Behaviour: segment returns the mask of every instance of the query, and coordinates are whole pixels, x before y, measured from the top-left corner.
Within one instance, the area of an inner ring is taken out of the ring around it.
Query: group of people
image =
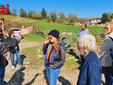
[[[87,29],[87,25],[86,23],[82,23],[81,27],[82,29],[78,35],[77,43],[77,47],[81,57],[81,66],[79,75],[77,83],[77,85],[101,85],[102,71],[102,69],[105,76],[105,79],[106,85],[112,85],[111,77],[112,77],[111,73],[112,59],[110,53],[110,51],[113,47],[113,22],[109,22],[105,24],[105,30],[107,34],[105,37],[104,42],[98,54],[94,53],[97,48],[96,40],[94,36],[90,34],[89,35],[89,30]],[[59,37],[60,33],[60,32],[56,30],[53,30],[48,33],[48,37],[45,39],[43,47],[43,53],[45,56],[44,60],[44,64],[46,69],[47,81],[48,85],[57,85],[57,80],[61,70],[61,68],[63,65],[65,61],[66,57],[66,50],[64,46],[61,42]],[[11,57],[12,66],[14,67],[15,66],[14,61],[14,54],[16,53],[18,63],[19,63],[20,68],[22,67],[19,53],[19,49],[18,44],[23,37],[25,35],[30,33],[31,31],[31,27],[27,27],[27,28],[21,30],[21,34],[15,37],[14,36],[14,32],[13,30],[9,30],[8,33],[9,37],[8,37],[6,42],[2,44],[0,44],[0,85],[5,85],[5,83],[3,84],[4,77],[5,73],[5,68],[7,64],[7,61],[4,55],[5,54]]]
[[[98,54],[95,53],[95,51],[97,48],[96,40],[94,36],[90,34],[89,35],[89,30],[87,29],[87,25],[86,23],[82,23],[81,27],[82,29],[78,35],[77,43],[77,47],[81,57],[81,66],[79,75],[77,83],[77,85],[101,85],[102,73],[102,69],[105,76],[105,81],[106,85],[112,85],[112,79],[111,71],[112,61],[113,61],[110,54],[110,49],[113,49],[113,22],[109,22],[105,24],[105,32],[108,34],[104,36],[104,42]],[[59,36],[59,31],[55,30],[53,30],[48,33],[48,38],[45,39],[43,49],[43,53],[45,56],[45,64],[47,77],[47,81],[49,85],[56,85],[57,79],[61,70],[61,68],[65,61],[66,51],[65,47],[64,46],[60,41]]]
[[[19,62],[20,69],[22,67],[19,53],[18,43],[19,43],[22,38],[23,40],[23,36],[28,34],[31,33],[32,29],[31,27],[27,27],[27,28],[21,30],[21,32],[18,36],[14,37],[14,31],[12,30],[8,31],[8,33],[9,37],[7,39],[5,43],[1,43],[0,46],[0,85],[8,85],[8,83],[4,81],[5,71],[6,66],[8,65],[8,61],[7,61],[6,57],[7,55],[10,59],[11,56],[12,67],[14,67],[15,66],[14,61],[14,54],[16,53],[18,64]]]

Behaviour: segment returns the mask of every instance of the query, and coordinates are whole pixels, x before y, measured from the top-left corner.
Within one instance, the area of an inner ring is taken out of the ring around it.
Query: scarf
[[[45,62],[44,63],[45,67],[50,64],[54,64],[54,63],[56,52],[52,44],[49,44],[49,45],[46,52],[45,57]]]

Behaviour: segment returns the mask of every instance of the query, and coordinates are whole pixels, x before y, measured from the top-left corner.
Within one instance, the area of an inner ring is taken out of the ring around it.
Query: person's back
[[[84,59],[80,72],[78,84],[76,85],[87,85],[85,84],[90,85],[100,85],[101,83],[101,75],[102,71],[101,67],[101,63],[99,59],[95,53],[94,52],[90,52],[88,56]],[[99,77],[96,77],[97,76]]]

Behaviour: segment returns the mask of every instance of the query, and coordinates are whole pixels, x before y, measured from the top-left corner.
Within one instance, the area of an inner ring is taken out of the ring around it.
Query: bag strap
[[[108,37],[112,40],[113,42],[113,38],[112,37]]]
[[[108,37],[112,40],[113,42],[113,38],[112,37]],[[112,51],[112,49],[109,50]]]

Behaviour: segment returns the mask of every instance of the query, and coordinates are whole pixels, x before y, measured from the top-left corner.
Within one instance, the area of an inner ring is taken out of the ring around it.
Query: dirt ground
[[[45,70],[44,66],[38,66],[40,67],[36,69],[32,69],[34,68],[28,65],[30,64],[26,63],[23,63],[23,67],[21,70],[18,65],[16,67],[14,71],[12,71],[11,62],[9,59],[9,63],[7,67],[6,66],[5,81],[9,82],[10,85],[47,85],[46,81]],[[74,70],[69,68],[70,67],[66,67],[65,64],[62,68],[62,69],[57,81],[57,85],[76,85],[76,83],[78,79],[79,71],[78,69]],[[39,46],[43,44],[44,43],[39,42],[41,43],[37,42],[29,42],[24,40],[20,42],[20,55],[23,55],[22,52],[23,49],[34,46]],[[28,58],[27,56],[24,60]],[[104,80],[104,78],[102,78],[103,82]],[[103,83],[102,85],[104,85],[104,81]]]

